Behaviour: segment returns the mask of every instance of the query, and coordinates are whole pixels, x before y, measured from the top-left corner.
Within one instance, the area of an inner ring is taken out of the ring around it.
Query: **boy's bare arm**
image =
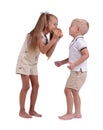
[[[57,67],[59,67],[64,64],[69,63],[68,58],[65,59],[60,61],[56,61],[54,62]]]
[[[86,48],[82,50],[81,51],[81,55],[82,55],[80,59],[73,63],[68,63],[71,64],[67,67],[71,70],[75,67],[82,63],[83,62],[88,59],[89,55],[88,49]]]
[[[88,59],[89,55],[88,49],[86,48],[82,50],[81,49],[81,54],[82,54],[81,58],[77,61],[75,63],[76,67],[77,66],[83,62]]]

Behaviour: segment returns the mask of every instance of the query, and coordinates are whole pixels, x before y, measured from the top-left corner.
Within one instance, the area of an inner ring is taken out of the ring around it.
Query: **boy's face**
[[[57,29],[58,21],[55,17],[51,17],[48,23],[48,28],[51,33],[53,29],[54,30],[56,27]]]
[[[76,21],[72,21],[71,26],[69,28],[69,35],[73,36],[74,37],[75,37],[78,31],[78,25]]]

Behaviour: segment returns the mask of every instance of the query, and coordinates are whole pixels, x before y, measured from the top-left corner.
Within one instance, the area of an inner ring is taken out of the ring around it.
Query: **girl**
[[[20,105],[20,109],[19,116],[23,117],[24,118],[30,118],[33,116],[41,117],[42,115],[37,113],[35,110],[35,105],[37,97],[39,85],[38,80],[38,76],[37,67],[38,59],[40,52],[44,54],[48,57],[52,54],[58,41],[62,35],[60,29],[57,29],[58,21],[57,17],[52,14],[46,13],[42,13],[39,18],[35,27],[32,31],[27,34],[24,44],[19,55],[17,64],[16,69],[16,73],[21,75],[22,87],[19,98]],[[30,97],[30,105],[29,112],[28,114],[25,110],[25,101],[28,90],[30,86],[29,84],[29,80],[30,80],[32,88],[31,94]],[[46,34],[50,33],[50,40],[48,40]]]

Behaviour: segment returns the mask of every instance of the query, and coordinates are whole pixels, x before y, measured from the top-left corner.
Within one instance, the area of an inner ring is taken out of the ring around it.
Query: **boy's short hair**
[[[79,28],[81,31],[82,35],[86,34],[88,32],[89,28],[89,24],[87,20],[83,19],[75,18],[77,19],[72,20],[78,23]]]

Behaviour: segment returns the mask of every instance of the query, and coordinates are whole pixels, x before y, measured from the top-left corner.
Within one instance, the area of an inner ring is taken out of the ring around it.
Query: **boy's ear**
[[[80,28],[78,26],[77,31],[78,32],[80,32]]]

